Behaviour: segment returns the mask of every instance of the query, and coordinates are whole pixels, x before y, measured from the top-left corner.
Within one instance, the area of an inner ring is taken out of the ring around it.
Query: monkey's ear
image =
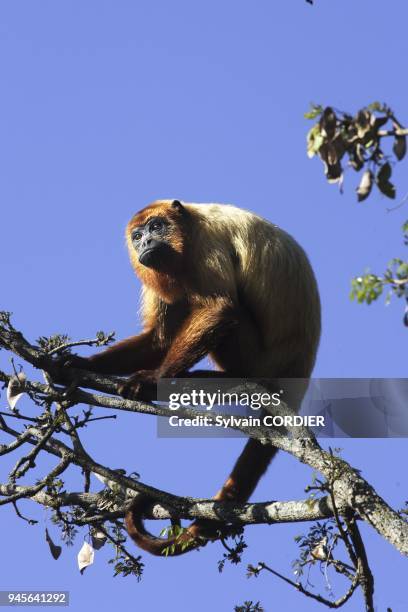
[[[184,213],[185,211],[185,209],[181,202],[178,200],[173,200],[171,205],[172,207],[172,208]]]

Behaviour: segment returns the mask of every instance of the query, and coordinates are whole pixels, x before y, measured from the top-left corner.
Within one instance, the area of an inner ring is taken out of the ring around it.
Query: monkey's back
[[[215,293],[227,292],[253,323],[259,338],[256,351],[253,346],[245,346],[245,333],[241,350],[245,361],[246,375],[271,376],[272,371],[278,376],[308,377],[313,367],[320,335],[320,302],[316,280],[308,258],[301,246],[286,232],[258,215],[231,205],[215,204],[191,204],[186,206],[198,221],[197,228],[194,238],[196,250],[204,266],[203,277],[206,286],[212,285]]]

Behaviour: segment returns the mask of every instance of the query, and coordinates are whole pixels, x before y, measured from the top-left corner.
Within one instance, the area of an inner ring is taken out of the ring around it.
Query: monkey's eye
[[[151,231],[160,231],[163,227],[163,222],[161,221],[154,221],[151,225],[150,227]]]
[[[142,233],[140,232],[134,232],[132,235],[132,239],[135,241],[139,241],[141,239],[142,235]]]

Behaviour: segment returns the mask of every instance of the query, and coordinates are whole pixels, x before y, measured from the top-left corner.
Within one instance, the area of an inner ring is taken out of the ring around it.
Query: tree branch
[[[265,570],[269,572],[295,588],[297,590],[304,595],[317,601],[332,609],[337,609],[344,605],[350,598],[359,584],[359,575],[356,573],[348,590],[343,596],[333,601],[323,597],[308,590],[299,582],[296,582],[281,574],[264,563],[260,563],[258,566],[260,570]]]
[[[286,437],[274,429],[269,428],[234,425],[232,429],[241,431],[265,444],[272,444],[323,474],[328,481],[332,480],[334,472],[333,493],[338,508],[351,508],[359,517],[367,522],[381,535],[403,554],[408,556],[408,523],[381,498],[367,481],[345,461],[323,450],[312,436],[308,439]],[[12,326],[2,324],[0,328],[0,345],[12,351],[36,367],[46,368],[49,373],[57,378],[63,377],[67,384],[74,383],[111,394],[116,394],[119,379],[68,368],[62,373],[53,361],[27,342],[21,333],[16,331]],[[167,407],[89,393],[77,389],[70,392],[70,402],[89,404],[95,406],[161,416],[169,416],[175,413]],[[155,498],[175,506],[180,511],[179,498],[170,494],[161,492],[153,487],[148,487],[122,476],[123,486],[139,492],[144,492]],[[114,476],[114,472],[87,458],[76,456],[76,463],[109,479]],[[215,423],[217,414],[185,408],[179,408],[178,416],[189,418],[202,414]],[[50,393],[49,386],[27,382],[26,386],[34,392]],[[59,453],[64,446],[60,441],[53,440],[49,446]],[[11,378],[0,372],[0,378],[6,382]],[[281,404],[280,411],[292,412]],[[11,434],[18,438],[20,433]]]

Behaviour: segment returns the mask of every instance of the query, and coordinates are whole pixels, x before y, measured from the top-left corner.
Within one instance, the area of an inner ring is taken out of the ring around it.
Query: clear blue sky
[[[231,202],[254,210],[290,231],[308,251],[320,285],[323,308],[323,333],[315,376],[406,376],[406,331],[401,324],[403,304],[357,306],[348,300],[350,278],[369,266],[379,272],[392,256],[405,256],[400,229],[407,209],[386,213],[387,202],[377,194],[359,206],[354,198],[355,176],[347,173],[344,196],[324,181],[321,164],[305,157],[306,111],[311,100],[352,111],[376,99],[390,103],[403,122],[408,122],[407,89],[403,73],[408,50],[406,31],[408,12],[405,0],[386,3],[375,0],[316,0],[314,8],[302,0],[286,2],[228,0],[200,2],[153,0],[111,2],[100,0],[68,2],[4,0],[0,7],[0,167],[2,308],[13,311],[15,324],[30,338],[64,331],[76,338],[89,337],[98,329],[116,330],[119,338],[138,330],[138,285],[129,266],[123,238],[124,227],[131,214],[153,199],[175,197],[189,201]],[[260,599],[267,611],[320,609],[273,577],[244,578],[246,563],[264,560],[283,573],[290,573],[290,563],[298,553],[292,537],[307,529],[301,526],[255,527],[247,529],[248,552],[242,564],[218,574],[216,562],[223,554],[218,544],[180,559],[145,559],[147,565],[143,582],[113,577],[105,548],[97,556],[97,563],[80,577],[75,558],[83,536],[55,563],[42,536],[46,523],[56,541],[59,537],[46,512],[22,502],[24,512],[41,520],[36,528],[17,520],[11,508],[2,508],[2,588],[69,589],[72,609],[131,610],[232,610],[234,604]],[[242,440],[158,440],[154,420],[139,415],[91,427],[84,439],[97,461],[140,472],[145,482],[182,494],[208,496],[215,492],[242,446]],[[359,467],[385,498],[399,507],[407,497],[406,440],[342,440],[343,456]],[[373,569],[377,576],[376,595],[379,610],[407,611],[406,561],[368,528],[363,528]],[[288,456],[277,459],[255,494],[258,500],[301,498],[311,473]],[[395,171],[400,198],[408,189],[406,161]],[[361,610],[360,595],[345,608],[350,611]]]

